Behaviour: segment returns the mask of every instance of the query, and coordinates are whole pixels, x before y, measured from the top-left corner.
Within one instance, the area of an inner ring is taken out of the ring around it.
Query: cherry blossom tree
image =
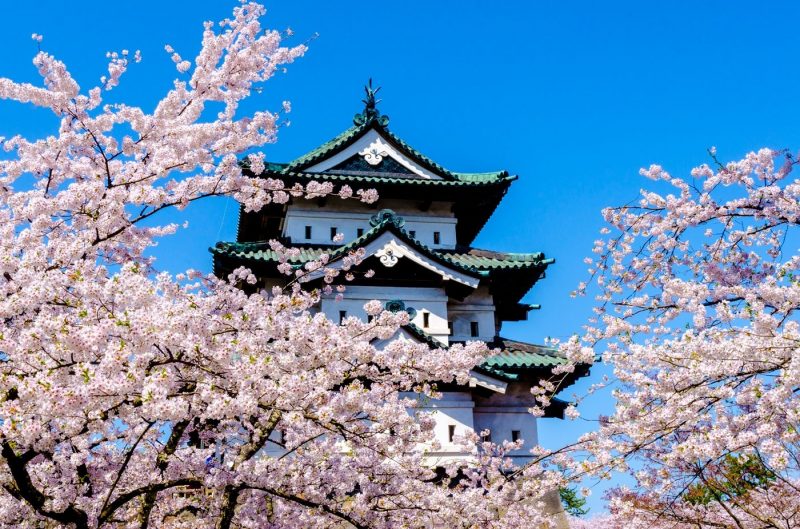
[[[653,190],[643,190],[639,202],[603,211],[610,226],[595,246],[596,258],[588,260],[597,297],[596,316],[584,334],[562,345],[575,361],[593,362],[596,354],[614,368],[615,413],[602,419],[599,429],[583,437],[579,447],[588,452],[588,458],[571,462],[575,475],[590,473],[606,475],[613,470],[630,472],[636,480],[634,490],[621,489],[611,494],[611,508],[625,527],[663,527],[787,528],[800,526],[800,329],[797,316],[800,305],[800,255],[798,251],[800,214],[800,181],[791,176],[797,161],[790,153],[763,149],[735,162],[721,163],[712,148],[709,163],[695,168],[687,178],[674,177],[655,164],[641,174],[656,181]]]
[[[424,464],[425,450],[434,448],[431,417],[413,411],[415,400],[402,397],[408,391],[435,399],[434,381],[465,383],[468,371],[487,353],[482,345],[453,346],[445,351],[401,340],[377,350],[371,342],[391,338],[408,315],[384,312],[376,301],[367,305],[371,323],[350,319],[337,326],[311,310],[323,292],[299,288],[305,278],[326,265],[326,257],[300,271],[284,267],[294,278],[284,290],[255,291],[253,274],[243,268],[224,279],[189,271],[172,275],[159,271],[147,249],[180,229],[164,220],[165,210],[179,211],[208,196],[232,196],[250,210],[297,196],[336,195],[354,200],[375,201],[375,192],[317,184],[288,188],[280,181],[247,177],[240,162],[244,155],[257,174],[265,159],[256,149],[274,141],[282,114],[264,111],[241,117],[240,104],[258,86],[304,53],[305,46],[283,46],[281,33],[261,28],[262,6],[245,2],[218,25],[206,23],[200,53],[191,62],[167,46],[179,78],[151,113],[121,102],[104,102],[138,53],[109,53],[108,73],[97,86],[83,92],[64,64],[43,50],[35,56],[43,87],[0,78],[0,98],[50,109],[55,117],[52,133],[44,138],[4,137],[5,156],[0,162],[0,478],[0,527],[312,528],[317,527],[526,527],[550,521],[542,512],[542,497],[562,484],[560,474],[538,462],[512,473],[505,452],[518,446],[464,441],[476,451],[472,464],[436,472]],[[344,270],[358,262],[359,254],[345,256]],[[335,281],[335,271],[324,271],[327,282]],[[292,253],[274,244],[287,260]]]

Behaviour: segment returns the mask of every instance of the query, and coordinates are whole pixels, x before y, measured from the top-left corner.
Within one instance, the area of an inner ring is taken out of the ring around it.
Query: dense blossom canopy
[[[623,488],[612,493],[611,508],[619,517],[606,522],[615,527],[663,527],[787,528],[800,526],[800,332],[797,315],[800,304],[800,258],[797,226],[800,221],[800,181],[791,177],[796,161],[789,153],[765,149],[751,153],[738,162],[721,164],[713,148],[709,153],[714,164],[694,168],[690,178],[675,178],[656,164],[641,172],[664,191],[644,191],[638,204],[608,209],[603,213],[610,226],[594,248],[598,258],[589,260],[598,291],[597,317],[583,336],[563,345],[575,360],[591,362],[596,353],[615,368],[615,414],[602,420],[599,430],[585,436],[579,446],[590,454],[587,459],[572,462],[576,476],[586,472],[606,475],[610,469],[629,471],[636,480],[635,492]]]
[[[230,195],[250,210],[294,197],[334,194],[354,200],[375,201],[375,192],[320,184],[285,188],[283,182],[243,176],[239,158],[275,140],[280,115],[266,111],[240,117],[239,104],[258,85],[304,53],[305,46],[283,47],[281,34],[261,28],[262,6],[244,3],[218,25],[206,23],[199,55],[190,62],[167,46],[180,77],[152,113],[120,103],[103,103],[137,54],[109,53],[108,73],[99,85],[84,93],[62,63],[42,50],[33,60],[44,81],[43,88],[0,78],[0,97],[50,109],[57,119],[52,135],[35,140],[17,136],[2,140],[7,156],[0,160],[0,452],[0,527],[286,527],[527,527],[539,520],[543,493],[555,489],[559,474],[535,464],[512,474],[504,454],[519,444],[495,445],[464,439],[476,452],[472,465],[435,471],[424,464],[425,451],[434,447],[431,416],[415,412],[406,391],[435,399],[434,381],[465,383],[468,372],[487,352],[481,344],[435,349],[400,339],[376,350],[373,341],[390,339],[409,316],[383,311],[377,301],[366,305],[371,323],[350,319],[338,326],[311,310],[325,291],[298,288],[313,270],[326,267],[325,257],[301,270],[282,266],[293,278],[286,289],[254,292],[255,277],[244,268],[223,279],[188,271],[174,276],[159,272],[146,250],[159,238],[173,234],[178,226],[159,224],[160,213],[212,195]],[[264,164],[263,154],[248,154],[252,168]],[[362,256],[347,255],[341,269],[351,268]],[[323,271],[328,291],[338,272]]]

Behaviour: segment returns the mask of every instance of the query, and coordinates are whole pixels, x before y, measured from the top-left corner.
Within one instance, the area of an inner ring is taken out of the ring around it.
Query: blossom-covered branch
[[[581,445],[590,458],[573,464],[575,469],[602,473],[612,469],[631,471],[638,485],[636,494],[624,488],[612,494],[613,506],[630,528],[663,522],[665,527],[797,527],[800,432],[800,329],[796,315],[800,304],[800,257],[796,251],[800,208],[800,182],[791,176],[797,160],[789,153],[764,149],[723,165],[711,149],[712,164],[694,168],[690,178],[675,178],[656,164],[641,172],[664,191],[643,191],[640,202],[603,211],[610,226],[595,246],[596,259],[589,260],[597,294],[596,317],[583,334],[562,345],[575,361],[592,362],[597,354],[613,367],[617,381],[615,413],[601,421],[601,429],[583,437]]]

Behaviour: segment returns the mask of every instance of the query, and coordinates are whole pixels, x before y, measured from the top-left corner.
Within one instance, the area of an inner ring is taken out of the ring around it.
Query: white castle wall
[[[332,244],[331,229],[336,228],[337,233],[342,233],[344,237],[343,245],[357,238],[360,229],[366,232],[371,228],[370,219],[378,211],[354,200],[331,199],[324,209],[309,201],[299,201],[289,206],[284,223],[282,235],[291,238],[292,243]],[[456,244],[456,219],[453,215],[450,203],[433,203],[426,212],[420,211],[418,204],[410,201],[380,201],[380,207],[391,209],[403,217],[405,221],[404,229],[412,234],[418,240],[431,248],[452,249]],[[306,239],[306,227],[311,227],[311,237]],[[439,243],[435,242],[434,232],[439,232]]]
[[[510,455],[519,461],[530,457],[529,450],[538,443],[538,433],[536,419],[527,411],[537,402],[529,390],[527,384],[511,382],[507,387],[505,393],[494,393],[475,396],[474,418],[476,431],[488,429],[492,432],[492,441],[512,440],[513,432],[517,431],[520,438],[524,440],[523,447]]]
[[[419,401],[418,407],[408,409],[412,413],[432,413],[435,420],[434,435],[440,446],[436,449],[428,445],[428,463],[434,466],[447,464],[455,459],[463,459],[471,456],[470,452],[464,450],[449,438],[452,430],[454,440],[465,436],[474,431],[474,424],[473,413],[474,403],[470,392],[443,392],[440,399],[430,400],[422,400],[414,393],[406,393],[402,396]]]
[[[492,406],[483,406],[476,402],[472,392],[443,392],[440,399],[432,400],[420,400],[420,406],[409,411],[413,413],[433,413],[436,424],[434,430],[435,438],[441,447],[428,453],[428,463],[433,465],[444,464],[453,460],[473,457],[473,453],[464,450],[455,443],[450,441],[451,428],[456,437],[489,430],[492,442],[499,443],[505,440],[511,441],[514,436],[524,441],[522,448],[509,454],[520,464],[531,457],[529,450],[538,443],[538,433],[536,419],[528,412],[529,406],[515,405],[517,398],[500,394],[492,395]],[[406,394],[410,398],[418,398],[413,394]]]
[[[452,299],[448,304],[447,310],[449,319],[452,323],[453,331],[450,340],[457,341],[479,340],[491,341],[497,333],[495,318],[495,309],[492,296],[487,287],[480,287],[462,301]],[[472,322],[476,322],[478,326],[478,337],[472,337]]]

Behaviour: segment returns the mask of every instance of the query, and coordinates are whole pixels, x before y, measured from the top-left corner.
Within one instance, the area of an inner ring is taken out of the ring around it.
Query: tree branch
[[[47,509],[45,505],[47,498],[42,492],[35,487],[26,468],[26,463],[30,458],[25,459],[16,455],[8,440],[2,442],[2,448],[0,454],[5,459],[14,481],[14,487],[9,489],[6,485],[6,490],[13,496],[24,499],[38,514],[66,525],[72,525],[77,529],[88,529],[88,518],[86,513],[72,505],[68,506],[65,510],[60,512]]]

